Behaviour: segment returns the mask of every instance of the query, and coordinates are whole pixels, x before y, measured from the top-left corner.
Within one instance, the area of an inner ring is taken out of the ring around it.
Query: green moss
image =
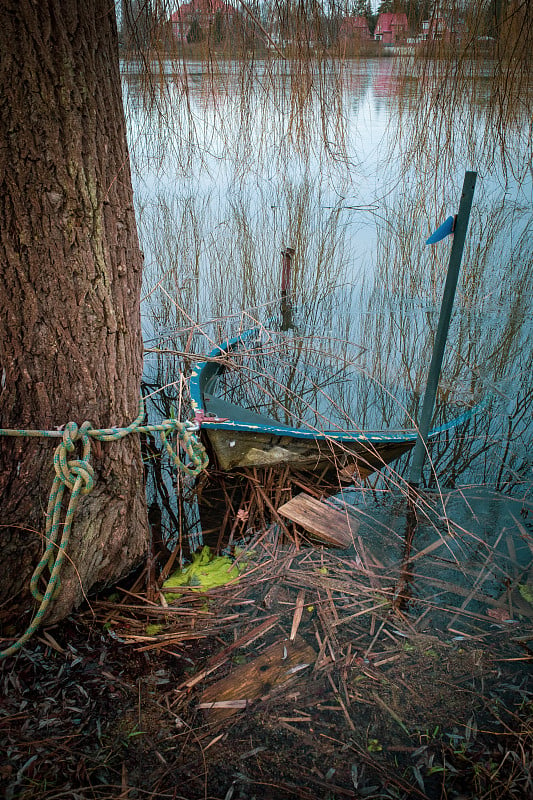
[[[160,633],[163,629],[163,625],[157,624],[148,624],[145,629],[146,634],[149,636],[154,636]]]
[[[533,605],[533,585],[529,584],[519,584],[518,587],[520,594],[524,600]]]
[[[237,579],[245,565],[236,566],[228,556],[212,556],[209,546],[204,546],[202,550],[195,554],[191,564],[173,573],[163,584],[163,589],[173,589],[183,586],[191,587],[199,591],[205,591],[218,586],[224,585],[233,580]],[[174,592],[164,593],[165,599],[170,600],[175,599],[180,595]]]

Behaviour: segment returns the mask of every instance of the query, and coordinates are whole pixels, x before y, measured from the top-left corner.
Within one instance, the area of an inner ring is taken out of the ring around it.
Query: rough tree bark
[[[124,426],[136,418],[142,365],[140,314],[141,255],[136,230],[119,70],[114,0],[3,0],[0,33],[0,427],[54,428],[72,420],[79,424],[88,419],[94,427]],[[48,619],[57,620],[74,608],[93,585],[116,580],[143,557],[148,531],[138,436],[130,436],[120,441],[93,446],[96,488],[81,500],[62,576],[61,592]],[[52,457],[57,441],[0,438],[0,601],[4,620],[17,612],[19,630],[27,620],[20,612],[30,613],[28,581],[43,547],[44,515],[53,476]]]

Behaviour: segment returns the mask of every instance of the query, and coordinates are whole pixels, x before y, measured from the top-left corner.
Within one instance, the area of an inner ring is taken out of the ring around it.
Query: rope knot
[[[94,471],[90,463],[91,447],[89,432],[92,428],[91,422],[85,421],[79,428],[76,423],[71,421],[65,426],[62,441],[56,449],[54,456],[54,466],[58,479],[72,492],[78,480],[78,491],[82,494],[88,494],[94,486]],[[82,459],[68,460],[68,453],[72,453],[75,449],[77,441],[82,443]]]
[[[75,422],[71,421],[66,424],[63,433],[63,443],[69,453],[74,451],[76,441],[81,441],[84,447],[89,440],[89,431],[92,430],[92,426],[89,421],[85,421],[79,428]]]
[[[60,470],[59,474],[56,467],[56,473],[63,483],[68,487],[70,491],[74,490],[77,479],[81,481],[82,485],[80,489],[80,494],[85,495],[89,493],[94,488],[94,469],[87,461],[81,460],[69,460]]]
[[[176,466],[191,477],[195,477],[208,466],[208,458],[205,450],[195,434],[199,427],[197,423],[192,423],[188,422],[182,423],[174,419],[163,420],[163,422],[160,427],[160,436],[164,446]],[[176,433],[179,446],[187,453],[190,461],[190,465],[184,464],[168,442],[167,434]]]

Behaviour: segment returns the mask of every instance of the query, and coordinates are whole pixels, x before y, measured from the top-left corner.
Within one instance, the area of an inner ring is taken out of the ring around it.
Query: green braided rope
[[[208,466],[208,456],[195,434],[196,426],[174,420],[165,420],[158,425],[140,425],[145,415],[144,402],[141,396],[138,416],[129,426],[122,428],[94,429],[87,420],[79,427],[73,422],[69,422],[63,431],[12,429],[0,429],[0,436],[27,437],[63,438],[55,451],[53,459],[55,474],[46,511],[45,550],[31,578],[30,589],[39,606],[31,623],[23,635],[11,646],[0,652],[0,659],[14,654],[31,638],[41,625],[50,605],[60,590],[60,573],[64,562],[74,517],[80,495],[88,494],[94,486],[94,471],[90,463],[91,451],[91,437],[101,441],[116,441],[132,433],[159,432],[163,444],[175,466],[191,476],[195,476]],[[192,467],[184,463],[168,441],[168,436],[176,432],[179,444],[189,457]],[[61,514],[65,489],[71,491],[63,525],[61,525]],[[38,588],[39,581],[46,568],[50,572],[44,595]],[[74,452],[79,441],[82,447],[82,458],[69,460],[68,455]],[[63,535],[58,543],[60,527]]]

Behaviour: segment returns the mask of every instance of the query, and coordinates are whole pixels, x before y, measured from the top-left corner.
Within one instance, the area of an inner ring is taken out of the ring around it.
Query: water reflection
[[[516,622],[522,613],[533,619],[533,612],[522,606],[517,586],[527,581],[532,555],[532,542],[522,518],[524,508],[521,501],[508,499],[506,503],[501,503],[501,496],[484,486],[453,491],[441,496],[428,495],[424,516],[419,514],[406,535],[406,518],[403,504],[391,505],[390,498],[370,493],[354,493],[349,499],[360,524],[359,536],[365,543],[374,569],[390,578],[394,602],[400,607],[407,602],[412,613],[425,622],[423,626],[445,624],[446,629],[455,636],[481,634],[496,621],[505,619]]]
[[[264,330],[264,352],[248,354],[226,387],[231,396],[283,421],[305,420],[318,427],[399,427],[417,423],[449,255],[449,241],[428,249],[423,243],[431,231],[457,207],[465,167],[480,170],[436,410],[436,423],[490,395],[491,405],[454,436],[444,436],[433,445],[426,482],[441,489],[477,484],[513,493],[523,514],[532,515],[531,478],[533,373],[531,307],[533,271],[532,187],[524,129],[515,117],[510,123],[505,154],[486,141],[489,120],[483,91],[477,91],[473,114],[459,107],[453,115],[428,103],[425,113],[416,75],[399,72],[398,63],[383,59],[318,65],[311,81],[297,78],[283,63],[247,65],[229,61],[210,71],[194,61],[168,70],[171,80],[146,94],[134,69],[125,78],[138,219],[146,262],[143,319],[147,347],[146,378],[151,387],[166,386],[163,415],[173,406],[186,418],[183,389],[192,362],[217,342],[258,323]],[[468,528],[481,541],[488,531],[475,527],[492,503],[485,493],[476,502],[462,494],[440,496],[438,513],[455,532]],[[282,337],[281,249],[294,247],[290,330]],[[373,489],[406,489],[406,459],[385,470]],[[441,537],[438,524],[416,536],[417,554]],[[386,505],[367,512],[394,530],[389,494]],[[401,562],[402,530],[398,533],[397,563]]]

